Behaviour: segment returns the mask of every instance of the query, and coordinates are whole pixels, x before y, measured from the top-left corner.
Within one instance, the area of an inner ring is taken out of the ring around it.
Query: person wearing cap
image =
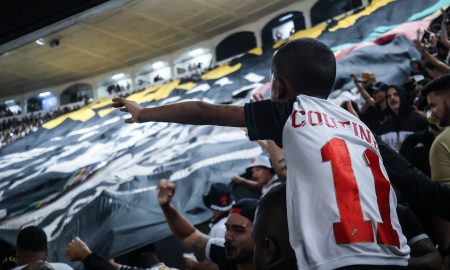
[[[210,225],[211,231],[210,229],[209,236],[212,238],[224,238],[226,230],[225,224],[230,210],[234,202],[231,190],[228,185],[221,183],[213,183],[209,191],[203,197],[203,204],[207,207],[212,211],[213,215]]]
[[[363,85],[361,85],[360,80],[354,75],[351,76],[354,83],[365,102],[362,107],[360,111],[361,115],[361,119],[374,133],[378,134],[380,130],[381,123],[389,118],[386,101],[385,95],[385,91],[389,86],[381,82],[375,83],[376,79],[374,74],[369,72],[364,72],[362,78]],[[364,84],[365,81],[370,84]]]
[[[251,189],[257,190],[261,190],[261,196],[263,196],[272,188],[282,183],[280,181],[277,177],[274,170],[273,170],[269,160],[266,156],[258,156],[251,160],[250,164],[246,170],[250,171],[252,176],[252,180],[239,176],[233,176],[232,181],[237,184],[242,184]]]
[[[47,238],[45,232],[41,228],[34,226],[30,226],[25,228],[20,231],[17,237],[16,246],[16,253],[17,267],[13,268],[13,270],[20,270],[26,267],[28,264],[39,261],[46,261],[48,253]],[[49,263],[55,270],[74,270],[66,264],[62,263]]]
[[[226,270],[234,269],[245,270],[254,270],[253,254],[254,244],[251,234],[253,227],[253,221],[258,201],[254,199],[242,199],[232,206],[226,224],[227,230],[224,238],[212,238],[203,233],[198,230],[178,212],[171,202],[176,190],[175,184],[165,179],[161,179],[158,185],[158,201],[165,216],[168,224],[175,236],[181,241],[184,246],[193,250],[198,260],[203,261],[207,259],[212,262],[216,263],[220,270]]]

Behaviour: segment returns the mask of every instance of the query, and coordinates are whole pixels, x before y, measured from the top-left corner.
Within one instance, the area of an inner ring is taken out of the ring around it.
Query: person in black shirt
[[[407,96],[406,92],[396,86],[390,86],[386,92],[386,99],[390,113],[392,117],[387,120],[381,125],[380,130],[381,139],[387,143],[391,147],[397,151],[399,151],[402,143],[407,136],[415,132],[426,129],[428,125],[426,118],[415,111],[410,103],[410,100]]]
[[[400,154],[406,158],[409,162],[429,177],[431,177],[431,173],[429,157],[431,146],[435,138],[442,132],[441,128],[433,124],[429,123],[428,129],[410,135],[404,140],[400,149]]]

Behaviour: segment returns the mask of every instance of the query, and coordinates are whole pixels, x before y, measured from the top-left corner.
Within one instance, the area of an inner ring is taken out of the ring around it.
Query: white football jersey
[[[288,221],[291,246],[295,251],[299,269],[332,269],[352,265],[392,265],[407,266],[410,250],[402,233],[396,212],[397,201],[381,159],[375,139],[371,132],[359,119],[330,101],[303,95],[299,95],[296,99],[285,102],[265,101],[247,104],[245,108],[247,128],[251,139],[272,139],[283,147],[288,170],[287,196]]]

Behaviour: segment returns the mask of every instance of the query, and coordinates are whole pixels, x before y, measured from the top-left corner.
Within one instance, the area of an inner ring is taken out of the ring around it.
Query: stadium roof
[[[10,40],[0,40],[0,97],[16,95],[76,80],[123,67],[173,52],[198,42],[205,40],[244,24],[249,23],[297,1],[293,0],[275,1],[267,0],[125,0],[113,1],[89,1],[97,5],[75,14],[70,15],[66,18],[27,33],[20,33],[17,27],[14,33],[23,35]],[[59,40],[59,45],[50,47],[52,40]],[[40,46],[35,41],[43,37],[44,45]],[[13,16],[3,15],[3,21]],[[34,14],[44,11],[38,9]],[[58,14],[66,14],[61,10]]]

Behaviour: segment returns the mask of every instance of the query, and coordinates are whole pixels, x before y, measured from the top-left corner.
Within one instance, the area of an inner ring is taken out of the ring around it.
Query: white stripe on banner
[[[182,179],[187,177],[195,171],[209,166],[228,161],[236,160],[240,160],[252,158],[261,154],[263,150],[259,147],[249,149],[232,152],[203,160],[202,160],[195,163],[186,168],[177,171],[172,174],[169,179],[174,182]],[[156,186],[152,185],[147,187],[137,189],[130,191],[110,191],[110,193],[117,195],[130,195],[148,191],[151,190],[155,190]]]

